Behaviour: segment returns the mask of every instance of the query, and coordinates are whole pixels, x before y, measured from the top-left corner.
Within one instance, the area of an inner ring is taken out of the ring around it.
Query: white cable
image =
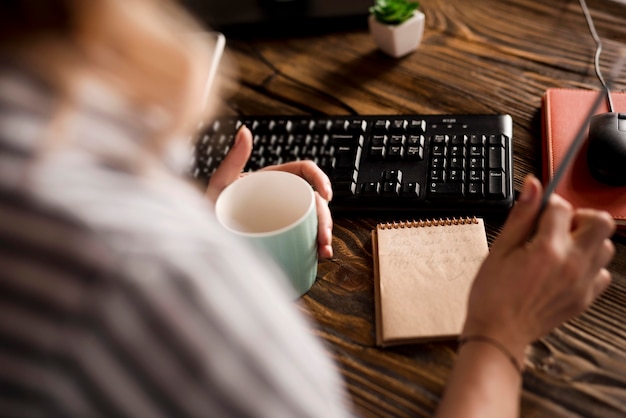
[[[594,66],[596,74],[602,85],[606,91],[608,107],[610,112],[614,112],[613,104],[610,91],[602,75],[599,62],[602,49],[602,43],[600,38],[597,33],[591,16],[585,0],[579,0],[580,5],[584,15],[590,32],[593,38],[596,43],[596,50],[594,58]]]

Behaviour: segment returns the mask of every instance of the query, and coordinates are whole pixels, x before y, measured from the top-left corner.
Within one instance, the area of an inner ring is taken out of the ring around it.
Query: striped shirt
[[[214,219],[211,207],[193,186],[184,181],[171,164],[152,161],[141,145],[150,132],[150,123],[127,109],[118,99],[104,90],[86,87],[77,108],[55,120],[51,117],[60,104],[44,84],[7,65],[0,65],[0,417],[19,417],[341,417],[350,415],[341,379],[320,341],[311,334],[310,325],[293,304],[293,297],[278,270],[236,239],[223,234]],[[63,143],[50,136],[54,131],[63,132]],[[136,164],[144,164],[147,169],[137,172]]]

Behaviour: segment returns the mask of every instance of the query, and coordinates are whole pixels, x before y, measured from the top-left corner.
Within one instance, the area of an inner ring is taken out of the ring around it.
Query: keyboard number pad
[[[477,135],[434,135],[430,137],[429,182],[428,192],[431,197],[459,199],[464,198],[476,199],[489,198],[504,198],[506,194],[506,137],[500,134],[496,135]]]

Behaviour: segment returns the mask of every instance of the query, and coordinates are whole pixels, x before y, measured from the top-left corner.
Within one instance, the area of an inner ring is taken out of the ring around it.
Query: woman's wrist
[[[519,331],[512,331],[514,327],[507,326],[496,328],[488,326],[478,326],[473,322],[467,322],[462,333],[459,337],[459,342],[465,340],[468,342],[486,344],[490,344],[503,353],[501,354],[508,358],[510,362],[517,364],[516,369],[523,370],[526,354],[526,349],[529,343]]]
[[[459,338],[458,343],[459,350],[464,346],[468,344],[486,344],[498,350],[501,355],[507,359],[515,370],[521,377],[524,371],[524,363],[523,359],[525,356],[516,355],[513,351],[509,350],[505,344],[494,338],[485,335],[477,334],[473,334],[469,335],[464,335]]]

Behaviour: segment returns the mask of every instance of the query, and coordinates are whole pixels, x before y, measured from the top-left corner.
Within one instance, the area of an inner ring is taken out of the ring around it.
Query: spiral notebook
[[[372,232],[372,238],[375,282],[376,342],[378,346],[385,346],[454,338],[460,334],[465,319],[468,297],[474,277],[489,251],[483,219],[469,218],[381,223]]]

